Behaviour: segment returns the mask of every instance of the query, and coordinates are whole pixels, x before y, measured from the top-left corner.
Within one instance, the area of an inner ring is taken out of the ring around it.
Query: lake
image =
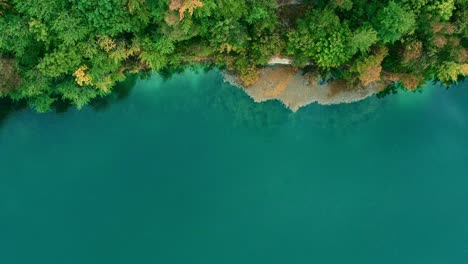
[[[313,104],[292,113],[277,101],[254,103],[243,91],[224,82],[218,70],[187,71],[165,79],[157,74],[146,80],[130,79],[118,88],[116,93],[79,111],[74,109],[58,113],[37,114],[25,109],[5,114],[0,124],[0,264],[101,264],[105,263],[224,264],[275,263],[398,264],[466,263],[468,259],[468,81],[447,89],[431,83],[419,93],[402,92],[382,98],[372,97],[356,103],[325,106]]]

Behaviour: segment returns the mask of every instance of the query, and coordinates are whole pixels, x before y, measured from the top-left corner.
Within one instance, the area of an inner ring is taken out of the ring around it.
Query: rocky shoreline
[[[304,73],[301,69],[288,65],[289,59],[285,58],[273,58],[270,62],[268,67],[265,67],[259,70],[259,80],[254,84],[244,88],[239,82],[236,76],[230,73],[225,73],[225,80],[230,83],[242,89],[256,102],[263,102],[269,100],[278,100],[283,103],[286,107],[295,112],[301,108],[312,103],[317,103],[323,105],[350,103],[362,100],[375,94],[385,88],[385,83],[376,82],[366,86],[353,86],[341,80],[324,83],[320,83],[317,77],[308,73]]]

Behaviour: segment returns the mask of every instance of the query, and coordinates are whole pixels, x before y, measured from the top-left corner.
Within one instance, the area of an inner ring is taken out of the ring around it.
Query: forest
[[[292,57],[296,67],[307,67],[330,79],[344,79],[350,83],[368,84],[385,80],[412,91],[431,79],[449,86],[468,75],[468,0],[309,0],[299,1],[277,0],[23,0],[0,0],[0,96],[9,100],[26,102],[28,106],[40,112],[48,111],[55,102],[66,101],[80,109],[93,99],[109,95],[116,84],[135,73],[168,72],[203,65],[215,66],[236,73],[244,86],[256,82],[258,69],[265,66],[272,56]]]

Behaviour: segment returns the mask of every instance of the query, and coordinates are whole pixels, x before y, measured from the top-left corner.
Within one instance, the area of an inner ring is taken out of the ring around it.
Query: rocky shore
[[[229,73],[225,74],[226,81],[242,89],[256,102],[263,102],[269,100],[278,100],[294,112],[300,108],[309,104],[314,103],[325,105],[356,102],[371,96],[380,91],[385,87],[385,83],[373,83],[367,86],[353,86],[341,80],[324,83],[320,83],[317,77],[303,71],[295,67],[289,65],[288,59],[282,58],[273,58],[269,66],[259,70],[259,81],[254,84],[247,87],[242,87],[237,80],[236,76]]]

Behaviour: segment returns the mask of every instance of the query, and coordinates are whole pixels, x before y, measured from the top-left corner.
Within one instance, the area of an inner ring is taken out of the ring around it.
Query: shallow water
[[[277,102],[255,103],[239,89],[228,86],[216,70],[205,73],[186,72],[165,80],[155,75],[149,80],[139,80],[129,94],[98,102],[80,111],[70,110],[64,113],[36,114],[27,110],[12,113],[0,123],[0,263],[42,264],[87,263],[204,263],[315,263],[398,264],[465,263],[468,259],[468,82],[446,89],[431,84],[420,93],[401,93],[380,99],[373,97],[357,103],[328,106],[310,105],[293,114]]]

